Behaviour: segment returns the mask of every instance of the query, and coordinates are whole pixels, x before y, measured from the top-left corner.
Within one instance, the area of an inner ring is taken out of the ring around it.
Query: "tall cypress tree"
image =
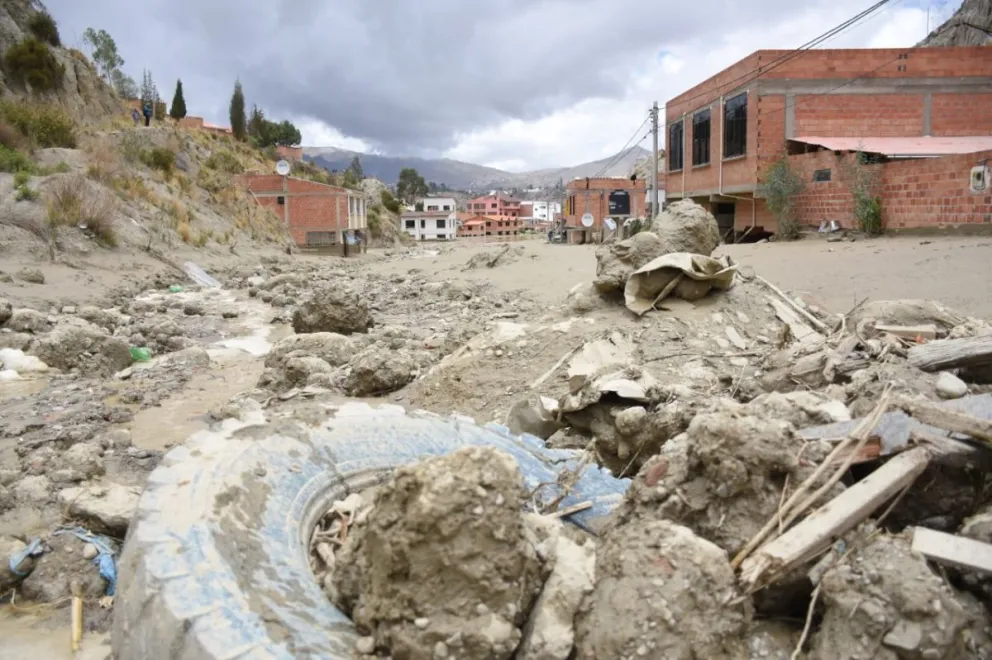
[[[178,120],[186,117],[187,113],[186,105],[183,93],[183,89],[181,79],[177,80],[177,84],[169,114],[173,119]]]
[[[230,118],[231,128],[234,138],[240,141],[244,141],[246,137],[247,120],[245,110],[245,100],[240,80],[237,80],[235,85],[230,104]]]

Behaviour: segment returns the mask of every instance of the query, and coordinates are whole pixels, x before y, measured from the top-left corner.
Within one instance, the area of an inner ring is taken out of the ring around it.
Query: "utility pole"
[[[652,131],[653,143],[651,169],[651,196],[652,222],[658,215],[659,194],[658,187],[658,147],[659,115],[659,109],[657,101],[655,101],[651,112],[652,118]]]

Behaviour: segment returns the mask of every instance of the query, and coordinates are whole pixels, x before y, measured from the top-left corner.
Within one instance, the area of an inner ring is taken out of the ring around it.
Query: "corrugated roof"
[[[791,141],[820,146],[835,151],[859,151],[882,154],[891,157],[922,157],[972,153],[992,149],[992,135],[987,136],[954,136],[936,137],[932,136],[912,137],[817,137],[807,136],[796,138],[790,138]]]

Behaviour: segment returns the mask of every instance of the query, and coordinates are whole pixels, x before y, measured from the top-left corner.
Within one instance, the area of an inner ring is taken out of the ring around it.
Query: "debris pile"
[[[487,250],[478,252],[470,257],[466,263],[464,270],[470,270],[482,268],[492,268],[514,262],[521,257],[524,251],[521,245],[513,245],[508,243],[493,250]]]

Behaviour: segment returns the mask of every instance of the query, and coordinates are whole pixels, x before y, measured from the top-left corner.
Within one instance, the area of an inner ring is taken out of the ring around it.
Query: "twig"
[[[815,608],[822,586],[822,580],[816,587],[813,592],[806,616],[805,623],[802,633],[792,654],[789,660],[797,660],[800,656],[802,648],[805,643],[811,628],[812,619]]]
[[[785,479],[777,513],[778,521],[778,532],[781,536],[784,530],[784,525],[782,519],[782,510],[786,495],[788,491],[789,481],[789,475],[787,474]]]
[[[564,518],[579,512],[587,510],[593,507],[593,503],[590,501],[586,501],[545,515],[558,518]]]
[[[736,353],[707,353],[685,352],[673,353],[649,359],[643,361],[644,364],[678,357],[684,357],[691,356],[701,358],[724,358],[747,357],[753,357],[761,355],[756,351],[747,351]]]
[[[769,281],[758,275],[754,278],[761,282],[775,293],[795,311],[812,323],[818,330],[825,334],[829,332],[825,324],[810,313],[799,306],[780,289]]]

